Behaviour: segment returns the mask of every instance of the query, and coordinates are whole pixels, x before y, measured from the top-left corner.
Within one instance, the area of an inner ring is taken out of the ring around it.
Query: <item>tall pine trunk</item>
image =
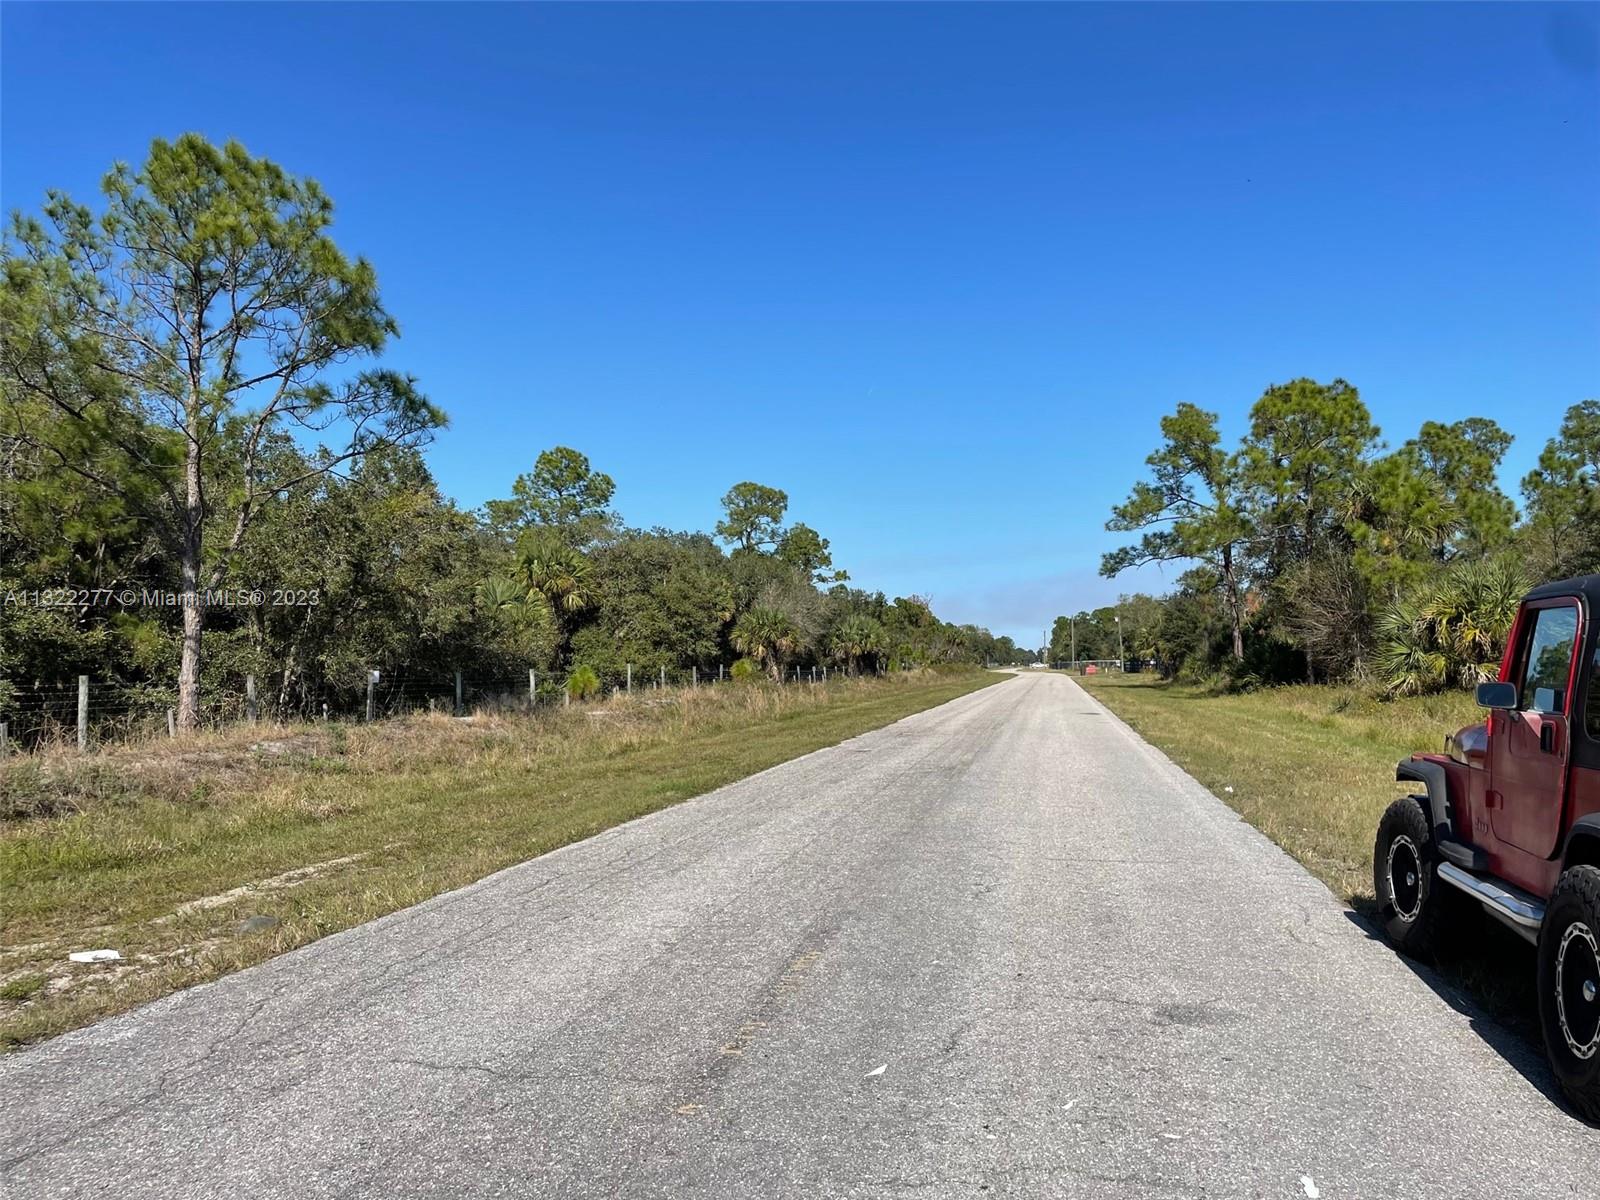
[[[1242,600],[1239,593],[1233,559],[1233,549],[1231,545],[1227,545],[1222,548],[1222,580],[1231,628],[1233,657],[1237,661],[1242,661],[1244,657],[1242,630]]]
[[[178,685],[177,727],[185,731],[196,730],[199,720],[202,637],[204,614],[201,575],[203,548],[203,498],[200,455],[199,405],[197,396],[189,413],[185,468],[185,498],[180,555],[183,632]]]

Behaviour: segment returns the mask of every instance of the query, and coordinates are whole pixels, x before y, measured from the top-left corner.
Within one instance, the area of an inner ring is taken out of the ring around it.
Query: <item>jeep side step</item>
[[[1453,838],[1441,836],[1436,838],[1436,846],[1441,856],[1457,867],[1469,873],[1486,871],[1488,867],[1487,854],[1479,847],[1461,842]]]
[[[1489,913],[1499,919],[1528,941],[1536,943],[1545,915],[1545,905],[1534,897],[1509,884],[1476,876],[1449,862],[1441,862],[1437,868],[1438,876],[1478,899]]]

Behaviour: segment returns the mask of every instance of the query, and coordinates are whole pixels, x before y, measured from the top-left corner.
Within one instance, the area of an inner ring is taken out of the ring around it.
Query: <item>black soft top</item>
[[[1593,574],[1544,584],[1530,591],[1525,598],[1529,600],[1538,600],[1576,595],[1581,595],[1585,597],[1594,610],[1600,610],[1600,574]]]

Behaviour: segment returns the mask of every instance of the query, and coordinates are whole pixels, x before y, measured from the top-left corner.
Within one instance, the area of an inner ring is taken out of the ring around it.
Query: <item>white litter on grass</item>
[[[1224,790],[1226,794],[1234,794],[1234,788],[1230,785],[1225,786]]]
[[[98,949],[85,951],[73,952],[68,955],[70,961],[78,963],[92,963],[118,961],[122,959],[120,952],[114,949]]]
[[[887,1065],[886,1063],[879,1066],[866,1074],[865,1078],[872,1078],[881,1076],[886,1072]]]
[[[1300,1180],[1305,1196],[1310,1200],[1318,1200],[1320,1193],[1312,1178],[1307,1175],[1302,1175]]]

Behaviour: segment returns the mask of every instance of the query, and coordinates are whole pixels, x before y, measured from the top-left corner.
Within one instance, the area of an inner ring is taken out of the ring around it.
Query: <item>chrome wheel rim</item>
[[[1390,899],[1396,914],[1401,920],[1410,923],[1419,915],[1422,903],[1421,857],[1416,846],[1408,836],[1400,835],[1393,839],[1388,850],[1386,865]]]
[[[1600,946],[1593,931],[1584,922],[1573,922],[1563,932],[1557,947],[1555,970],[1555,995],[1559,1025],[1569,1050],[1580,1060],[1589,1060],[1600,1050]]]

